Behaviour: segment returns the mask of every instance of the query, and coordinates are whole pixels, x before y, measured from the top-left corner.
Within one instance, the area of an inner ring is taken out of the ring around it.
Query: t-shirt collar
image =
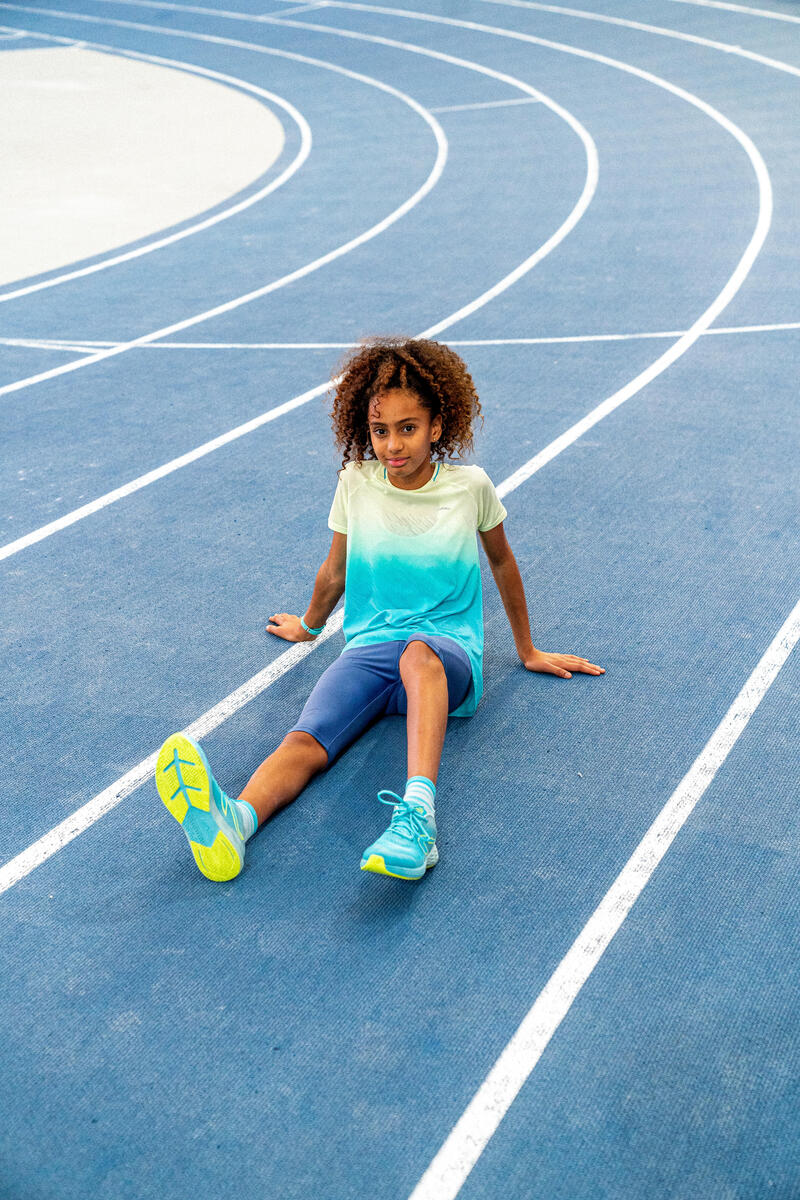
[[[387,472],[387,468],[383,467],[383,479],[387,487],[393,491],[410,492],[416,493],[424,491],[432,485],[437,479],[442,462],[437,462],[434,473],[428,481],[419,488],[415,489],[403,489],[397,488],[388,481]]]

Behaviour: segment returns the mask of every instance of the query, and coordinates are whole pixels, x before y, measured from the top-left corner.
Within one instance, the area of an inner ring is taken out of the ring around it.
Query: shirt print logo
[[[391,533],[403,537],[414,537],[428,532],[435,526],[438,514],[426,506],[415,507],[407,506],[401,502],[383,506],[380,510],[380,518],[384,527]]]

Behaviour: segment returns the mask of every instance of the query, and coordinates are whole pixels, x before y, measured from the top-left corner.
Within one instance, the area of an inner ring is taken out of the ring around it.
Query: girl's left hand
[[[522,660],[526,669],[537,672],[553,674],[565,678],[571,678],[571,672],[575,671],[597,675],[605,673],[603,668],[589,662],[585,659],[574,655],[547,652],[536,649]]]

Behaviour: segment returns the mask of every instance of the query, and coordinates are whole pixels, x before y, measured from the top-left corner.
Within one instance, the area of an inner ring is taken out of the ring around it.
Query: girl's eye
[[[414,425],[409,424],[404,427],[404,431],[405,430],[412,432],[414,431],[415,427]]]

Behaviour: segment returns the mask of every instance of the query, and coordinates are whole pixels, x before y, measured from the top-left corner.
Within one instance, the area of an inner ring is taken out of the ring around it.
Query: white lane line
[[[800,637],[800,599],[763,655],[706,744],[665,805],[535,1001],[410,1196],[409,1200],[454,1200],[474,1166],[582,988],[691,813],[715,777]]]
[[[448,338],[448,344],[461,346],[549,344],[661,339],[679,338],[685,334],[685,330],[616,334],[570,335],[534,338],[487,339],[458,342],[451,342]],[[708,328],[702,331],[701,337],[754,333],[800,330],[800,322]],[[185,343],[189,347],[203,343]]]
[[[115,807],[154,773],[157,757],[157,750],[7,863],[0,870],[0,894],[8,890]],[[343,613],[340,609],[329,620],[323,633],[312,642],[294,644],[260,672],[190,725],[185,731],[192,737],[200,739],[216,728],[307,656],[317,645],[325,641],[341,628]]]
[[[538,103],[539,101],[528,97],[524,98],[501,100],[453,105],[433,108],[429,111],[436,113],[454,112],[504,107],[527,104]]]
[[[341,349],[353,347],[357,342],[291,342],[249,343],[173,342],[151,342],[139,349],[322,349]],[[113,346],[121,343],[111,340],[86,340],[78,344],[71,340],[40,339],[0,338],[0,345],[16,346],[40,349],[50,349],[64,351],[83,349],[88,353],[97,348]]]
[[[481,0],[481,2],[506,7],[510,7],[550,12],[559,15],[565,15],[581,19],[619,26],[702,46],[747,59],[781,72],[800,77],[800,68],[735,45],[676,30],[583,10],[535,2],[535,0]]]
[[[637,340],[670,340],[680,338],[687,330],[668,331],[634,332],[618,334],[594,334],[460,340],[448,338],[448,346],[463,347],[572,344]],[[351,341],[333,342],[152,342],[140,348],[150,350],[336,350],[353,348],[359,343]],[[66,351],[90,351],[94,348],[117,345],[113,340],[83,341],[79,345],[68,340],[46,339],[0,339],[0,345],[18,346]],[[784,323],[707,328],[700,337],[800,330],[800,321]]]
[[[296,15],[305,12],[317,10],[326,6],[325,0],[317,0],[316,3],[307,4],[286,10],[279,10],[287,15]]]
[[[237,11],[194,5],[173,3],[168,0],[125,0],[126,6],[138,7],[209,16],[219,18],[242,21],[252,23],[270,23],[280,15],[289,15],[287,10],[276,10],[276,12],[265,14],[250,14]],[[96,3],[117,4],[117,0],[95,0]],[[314,7],[327,8],[327,0],[322,0]],[[281,0],[281,2],[290,4],[291,0]]]
[[[0,338],[0,345],[23,348],[50,350],[87,354],[93,353],[94,345],[84,343],[77,343],[69,341],[44,341],[37,339],[13,338]],[[106,345],[118,344],[111,342],[107,342]]]
[[[47,15],[156,32],[203,42],[213,42],[283,58],[332,71],[381,90],[406,104],[428,124],[436,140],[437,154],[428,177],[418,190],[379,223],[330,252],[270,283],[199,314],[89,356],[51,369],[0,387],[0,397],[44,381],[64,375],[126,352],[134,348],[211,319],[273,292],[315,271],[381,234],[420,202],[439,182],[447,156],[447,139],[439,122],[416,100],[388,84],[338,65],[296,53],[215,36],[103,18],[90,17],[86,15],[20,5],[2,4],[0,8],[12,8],[18,11],[42,13]],[[97,43],[86,43],[93,48],[139,57],[134,51],[122,51]],[[181,66],[176,61],[147,55],[150,61]],[[201,67],[195,69],[212,77],[218,77],[218,73]]]
[[[724,2],[720,0],[670,0],[670,2],[688,4],[699,6],[719,9],[741,14],[781,21],[795,23],[800,23],[800,17],[774,11]]]
[[[278,177],[249,196],[218,213],[177,232],[154,240],[138,248],[108,257],[94,264],[78,269],[70,270],[40,282],[0,292],[0,303],[12,300],[84,277],[155,251],[203,231],[234,216],[262,200],[288,181],[300,168],[308,157],[312,142],[311,131],[305,118],[292,104],[273,93],[249,83],[235,76],[225,75],[189,64],[170,61],[142,53],[110,50],[124,57],[171,67],[189,74],[209,77],[233,89],[252,94],[262,101],[268,100],[285,111],[298,127],[300,138],[300,146],[293,160]],[[73,47],[95,49],[84,41],[76,42],[70,39],[33,33],[22,35]],[[96,47],[106,54],[111,48]]]
[[[572,210],[556,231],[532,254],[488,290],[417,336],[430,338],[480,308],[509,287],[531,269],[562,241],[583,216],[596,190],[598,175],[598,163],[596,147],[588,132],[574,116],[551,99],[522,81],[472,61],[400,42],[390,42],[395,46],[480,73],[509,84],[539,100],[565,121],[581,140],[586,160],[586,174],[583,189]],[[1,547],[0,560],[7,558],[148,485],[324,393],[334,381],[329,380],[313,388],[126,484]],[[123,346],[125,351],[152,341],[166,334],[163,330]],[[95,361],[114,350],[107,350],[98,355],[78,362],[78,366]],[[361,40],[387,42],[364,34]],[[341,36],[340,31],[325,29],[326,33]],[[170,29],[165,32],[182,35],[181,31]],[[180,328],[194,322],[181,323]]]

